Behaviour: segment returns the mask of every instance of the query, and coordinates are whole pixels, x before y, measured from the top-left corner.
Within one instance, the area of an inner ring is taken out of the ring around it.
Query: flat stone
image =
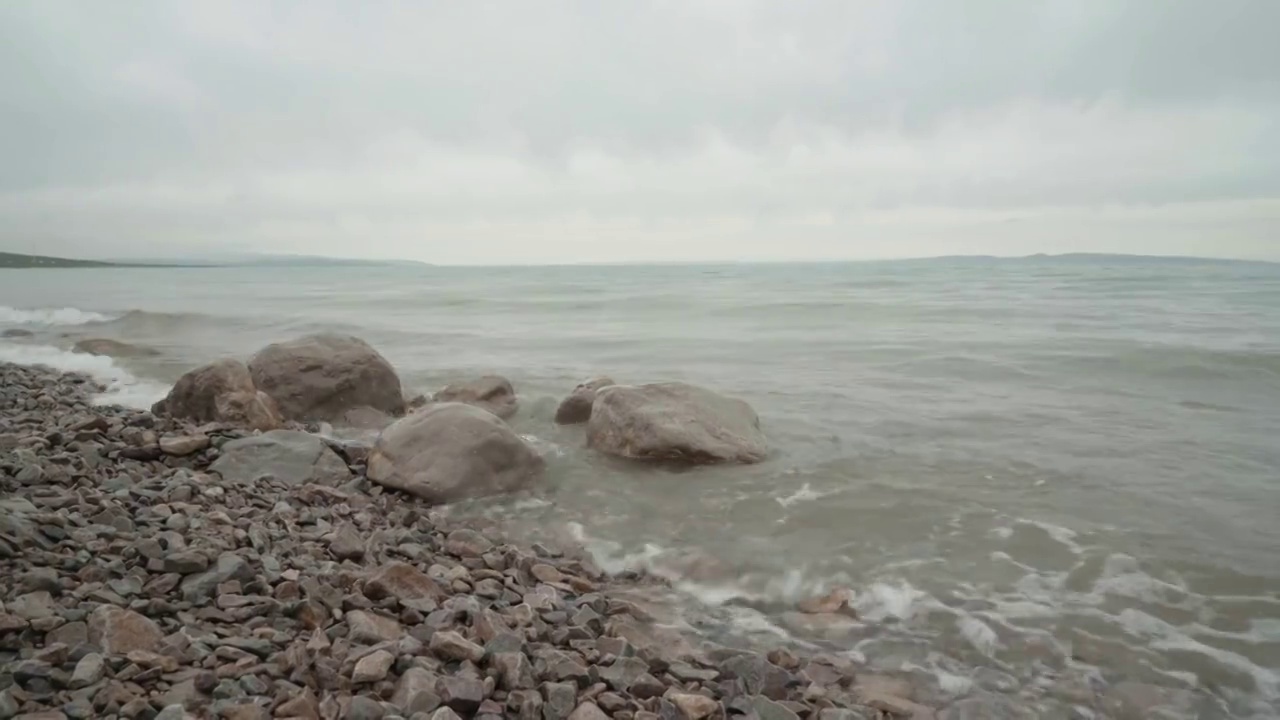
[[[481,646],[466,639],[458,633],[453,631],[439,631],[432,635],[429,645],[431,652],[440,658],[451,661],[465,661],[478,662],[485,656],[485,649]]]
[[[104,605],[99,607],[89,616],[88,629],[89,642],[101,649],[106,655],[123,655],[135,651],[155,652],[163,640],[163,634],[154,621],[135,612],[117,607]]]
[[[202,434],[183,436],[166,436],[161,438],[159,442],[160,450],[166,454],[174,456],[188,456],[209,448],[211,444],[210,438]]]
[[[367,580],[364,587],[364,595],[375,601],[387,598],[393,598],[401,602],[427,600],[441,600],[446,596],[440,585],[413,566],[403,562],[390,562],[378,568]]]
[[[720,708],[720,703],[712,698],[698,694],[673,692],[666,695],[666,698],[678,708],[686,720],[702,720],[716,713]]]
[[[363,610],[352,610],[347,613],[345,617],[349,630],[349,637],[353,642],[367,644],[396,641],[402,637],[404,632],[400,623],[395,619]]]
[[[356,684],[363,684],[376,682],[385,678],[395,660],[395,656],[384,650],[378,650],[362,658],[357,662],[352,674],[352,682]]]
[[[406,715],[422,712],[431,712],[441,705],[441,699],[436,690],[438,676],[420,667],[410,667],[401,676],[397,682],[390,702]]]

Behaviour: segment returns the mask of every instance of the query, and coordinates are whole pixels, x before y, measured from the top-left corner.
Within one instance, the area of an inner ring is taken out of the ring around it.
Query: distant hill
[[[197,258],[136,258],[107,261],[74,259],[0,252],[0,268],[75,268],[142,267],[313,267],[336,266],[421,266],[426,264],[410,261],[345,259],[310,256],[269,255],[253,255]]]
[[[53,257],[0,252],[0,268],[73,268],[96,267],[110,267],[116,264],[100,261],[82,260]]]

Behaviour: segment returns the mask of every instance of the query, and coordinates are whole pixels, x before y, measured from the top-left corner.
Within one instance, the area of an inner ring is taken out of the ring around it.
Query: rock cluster
[[[585,555],[509,545],[493,532],[452,525],[424,503],[368,482],[360,457],[310,443],[301,425],[262,435],[223,423],[196,424],[132,410],[90,407],[88,398],[98,390],[85,377],[0,364],[0,718],[268,718],[597,720],[717,720],[733,716],[771,720],[933,717],[933,710],[911,701],[910,686],[858,672],[848,659],[830,656],[800,657],[782,648],[760,653],[700,643],[656,624],[625,592],[644,577],[608,577]],[[259,442],[292,459],[281,462]]]

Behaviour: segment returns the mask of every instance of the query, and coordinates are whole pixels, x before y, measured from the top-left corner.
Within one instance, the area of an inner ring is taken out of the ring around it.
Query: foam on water
[[[0,305],[0,324],[14,325],[73,326],[99,322],[108,322],[114,318],[95,312],[87,311],[72,307],[23,309]]]
[[[94,403],[100,405],[117,405],[139,409],[148,409],[167,394],[169,388],[157,382],[139,379],[117,364],[109,357],[71,352],[48,346],[0,343],[0,361],[23,365],[40,365],[63,371],[86,374],[106,386],[107,390],[93,397]]]

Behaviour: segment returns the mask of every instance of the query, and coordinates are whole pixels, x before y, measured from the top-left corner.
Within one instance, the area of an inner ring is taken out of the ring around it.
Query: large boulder
[[[499,418],[488,411],[463,403],[444,403],[427,407],[397,421],[382,432],[368,460],[367,477],[385,487],[405,492],[434,504],[444,504],[464,499],[507,493],[527,487],[541,477],[544,467],[541,457]]]
[[[72,351],[76,353],[117,358],[142,357],[154,357],[160,354],[156,349],[135,345],[117,340],[105,338],[90,338],[77,341],[73,346]]]
[[[320,438],[304,432],[289,430],[275,430],[261,435],[234,440],[222,446],[220,456],[209,468],[227,479],[244,482],[251,482],[265,475],[269,475],[290,485],[301,485],[311,483],[333,486],[344,484],[352,478],[347,464]]]
[[[723,463],[754,463],[763,461],[767,454],[767,441],[760,428],[758,416],[747,403],[697,386],[675,382],[633,386],[616,385],[604,388],[597,393],[587,428],[588,445],[596,450],[625,458],[700,464]]]
[[[223,422],[264,431],[278,428],[283,421],[273,399],[256,389],[248,369],[243,363],[232,359],[223,359],[192,370],[181,377],[166,397],[152,407],[154,414],[202,422]]]
[[[591,379],[577,385],[571,394],[563,400],[557,409],[554,420],[558,424],[564,425],[585,423],[590,419],[592,407],[599,389],[617,384],[610,378],[604,376]]]
[[[450,384],[435,394],[432,401],[439,403],[457,402],[472,405],[486,410],[503,419],[508,419],[518,411],[518,403],[513,386],[507,379],[499,376],[485,376],[472,381]]]
[[[266,346],[250,360],[248,367],[255,387],[273,398],[286,419],[302,421],[335,421],[350,409],[366,406],[394,416],[403,414],[405,405],[399,378],[390,363],[370,345],[355,337],[333,334],[318,334]]]

